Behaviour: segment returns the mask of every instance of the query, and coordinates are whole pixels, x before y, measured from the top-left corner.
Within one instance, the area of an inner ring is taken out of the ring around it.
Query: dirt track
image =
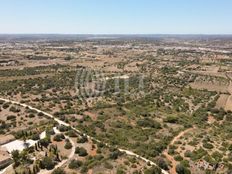
[[[176,167],[178,163],[177,162],[174,158],[174,157],[168,154],[169,148],[167,149],[163,152],[163,154],[168,160],[169,161],[171,162],[172,166],[170,170],[169,169],[170,174],[177,174],[176,171]],[[169,145],[169,146],[174,145],[174,143],[180,139],[181,137],[187,133],[188,133],[194,130],[196,128],[191,128],[187,129],[183,131],[182,131],[175,137],[173,139]]]

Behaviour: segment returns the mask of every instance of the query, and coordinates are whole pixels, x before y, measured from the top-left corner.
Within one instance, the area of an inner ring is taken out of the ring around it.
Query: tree
[[[161,174],[162,173],[160,168],[156,166],[155,166],[151,167],[151,168],[144,171],[144,174]]]
[[[115,159],[113,160],[117,159],[120,155],[121,154],[120,151],[116,150],[112,152],[111,152],[109,156],[110,158],[111,159]]]
[[[44,157],[42,161],[41,162],[41,166],[46,169],[48,170],[52,170],[55,166],[55,164],[53,160],[51,159],[53,158],[48,157]]]
[[[42,139],[39,141],[41,146],[43,146],[47,148],[48,146],[51,142],[49,138],[47,137],[43,139]]]
[[[33,134],[31,138],[33,140],[39,140],[40,139],[40,135],[36,133],[37,134]]]
[[[117,169],[117,170],[116,174],[126,174],[126,172],[121,169]]]
[[[79,154],[79,156],[87,156],[88,154],[85,148],[81,147],[76,147],[75,152],[77,154]]]
[[[166,161],[162,158],[161,157],[157,157],[156,162],[157,160],[157,165],[161,168],[165,170],[168,170],[168,165]]]
[[[18,150],[14,150],[14,152],[13,150],[11,154],[14,162],[14,167],[17,167],[20,163],[20,154]]]
[[[85,136],[80,137],[82,138],[77,138],[77,143],[84,143],[88,142],[88,138]]]
[[[63,140],[65,138],[63,134],[58,134],[54,136],[53,140],[59,142]]]
[[[77,169],[81,166],[82,166],[83,163],[81,161],[77,160],[72,160],[69,165],[68,167],[71,169]]]
[[[185,167],[181,164],[178,164],[176,167],[176,172],[179,174],[191,174],[191,172]]]
[[[63,170],[65,169],[58,168],[56,169],[51,173],[54,174],[65,174],[67,173]]]
[[[64,149],[71,149],[72,148],[72,144],[68,141],[68,143],[67,141],[64,147],[66,148]]]

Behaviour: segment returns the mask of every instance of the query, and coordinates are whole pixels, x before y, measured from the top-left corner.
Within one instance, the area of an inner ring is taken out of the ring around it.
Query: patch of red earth
[[[208,118],[207,124],[208,123],[209,124],[213,124],[216,120],[213,116],[209,115]]]
[[[163,153],[163,154],[166,158],[167,160],[171,162],[172,166],[170,170],[169,169],[170,174],[176,174],[176,169],[177,163],[175,159],[170,155],[168,153],[166,149]]]
[[[97,153],[97,149],[95,148],[90,150],[90,155],[94,157],[94,155],[95,157]]]
[[[88,174],[93,174],[93,170],[91,169],[89,169],[87,173]]]

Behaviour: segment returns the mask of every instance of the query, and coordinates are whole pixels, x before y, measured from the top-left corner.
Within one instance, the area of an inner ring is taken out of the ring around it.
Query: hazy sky
[[[232,34],[232,0],[0,0],[0,33],[45,33],[88,34]]]

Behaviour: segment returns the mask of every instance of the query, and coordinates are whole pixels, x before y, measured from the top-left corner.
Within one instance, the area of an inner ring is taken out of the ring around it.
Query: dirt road
[[[169,172],[171,173],[169,174],[176,174],[176,167],[178,163],[177,162],[174,158],[174,157],[168,154],[169,148],[167,149],[163,152],[163,154],[168,160],[169,161],[171,162],[172,166]],[[183,131],[181,131],[178,135],[174,137],[172,141],[170,142],[169,146],[174,145],[175,142],[177,141],[183,136],[187,133],[188,133],[194,130],[196,128],[190,128],[188,129],[187,129]]]

